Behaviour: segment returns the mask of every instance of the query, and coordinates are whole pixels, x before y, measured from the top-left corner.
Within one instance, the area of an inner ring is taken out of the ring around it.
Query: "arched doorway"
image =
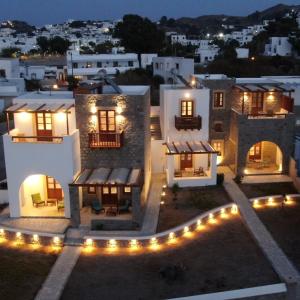
[[[246,165],[244,172],[245,175],[260,174],[280,174],[282,171],[282,152],[278,146],[274,143],[267,141],[261,141],[253,145],[252,145],[247,154]]]
[[[59,182],[54,178],[50,176],[39,174],[35,174],[29,176],[25,179],[21,185],[19,192],[20,208],[21,216],[26,217],[65,217],[64,208],[64,192]]]

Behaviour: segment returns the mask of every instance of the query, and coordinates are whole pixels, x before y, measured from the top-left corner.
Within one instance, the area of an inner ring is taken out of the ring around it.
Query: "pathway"
[[[141,235],[150,235],[156,233],[160,208],[160,204],[161,198],[162,188],[165,183],[165,176],[162,174],[154,174],[156,175],[152,175],[152,180],[146,209],[143,224],[141,231]]]
[[[298,272],[284,253],[274,240],[271,235],[256,214],[248,199],[233,180],[233,174],[228,167],[222,167],[217,170],[225,174],[224,187],[232,199],[239,207],[240,212],[247,227],[250,232],[262,250],[281,279],[287,284],[288,290],[288,299],[300,299],[300,276]]]
[[[59,300],[70,275],[80,255],[81,251],[81,247],[65,246],[62,252],[55,263],[42,287],[35,298],[35,300]]]
[[[292,178],[286,175],[260,175],[254,176],[256,175],[252,175],[250,176],[245,176],[243,179],[243,183],[248,184],[265,183],[284,182],[292,182]]]

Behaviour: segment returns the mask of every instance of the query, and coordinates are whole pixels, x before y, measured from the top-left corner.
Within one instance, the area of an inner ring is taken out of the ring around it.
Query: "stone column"
[[[70,203],[71,221],[71,226],[74,227],[79,227],[80,223],[81,223],[80,216],[80,210],[79,191],[79,187],[74,186],[70,186],[69,188],[70,196]]]
[[[141,225],[142,218],[141,199],[141,195],[140,187],[132,187],[132,220],[140,225]]]

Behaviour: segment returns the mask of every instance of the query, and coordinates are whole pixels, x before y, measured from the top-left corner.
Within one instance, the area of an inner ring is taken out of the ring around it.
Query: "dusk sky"
[[[176,18],[184,16],[188,16],[193,17],[208,14],[217,14],[246,15],[256,10],[262,10],[279,3],[288,4],[300,4],[300,0],[247,0],[169,0],[104,0],[15,0],[0,0],[0,20],[14,19],[27,21],[32,24],[39,25],[62,22],[68,19],[119,19],[125,14],[130,13],[134,13],[149,17],[154,20],[158,19],[163,15]]]

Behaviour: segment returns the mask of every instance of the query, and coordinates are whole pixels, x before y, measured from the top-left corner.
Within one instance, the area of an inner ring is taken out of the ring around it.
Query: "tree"
[[[49,42],[47,38],[42,36],[40,37],[38,37],[37,40],[37,44],[39,47],[42,53],[46,53],[49,49]]]
[[[111,53],[113,46],[113,44],[111,42],[107,41],[104,43],[95,45],[94,48],[95,53],[100,54],[107,54]]]
[[[118,23],[115,29],[115,36],[121,39],[121,44],[125,47],[126,51],[130,51],[138,53],[139,58],[139,63],[141,67],[141,53],[148,53],[157,52],[163,47],[164,41],[164,32],[157,27],[155,23],[151,22],[148,18],[144,18],[140,16],[136,15],[126,15],[123,17],[123,21]]]
[[[54,54],[55,53],[62,55],[64,55],[67,51],[71,45],[71,43],[69,40],[61,38],[62,37],[56,36],[54,38],[50,38],[49,41],[49,52]]]
[[[9,58],[14,58],[19,56],[20,54],[21,49],[16,47],[11,47],[7,48],[4,48],[1,50],[0,57]]]

